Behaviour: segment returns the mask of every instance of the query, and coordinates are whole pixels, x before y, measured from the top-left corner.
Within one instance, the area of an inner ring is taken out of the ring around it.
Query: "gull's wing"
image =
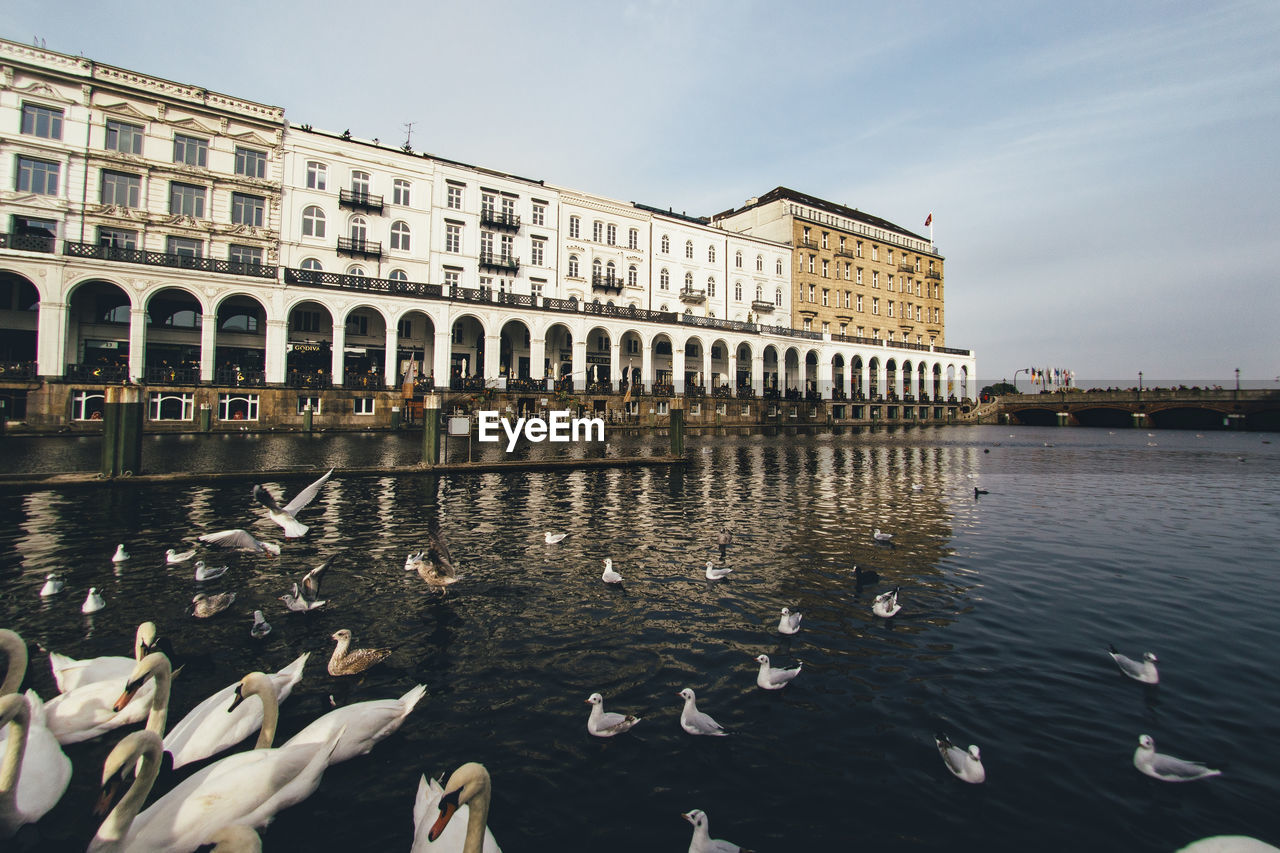
[[[332,467],[327,473],[303,490],[284,507],[284,511],[291,515],[295,514],[313,501],[319,491],[332,475],[334,469]]]
[[[302,588],[307,598],[313,600],[319,597],[320,582],[323,574],[331,565],[338,555],[336,554],[331,556],[323,563],[306,574],[302,581]]]
[[[255,499],[261,503],[274,513],[282,513],[281,509],[271,493],[260,485],[255,484],[252,492]]]
[[[456,573],[452,563],[447,543],[441,531],[429,531],[428,537],[429,539],[428,558],[432,564],[436,566],[440,572],[446,576],[454,576]]]
[[[1219,771],[1213,770],[1201,762],[1189,761],[1160,753],[1156,753],[1151,756],[1150,765],[1152,770],[1164,777],[1173,777],[1186,780],[1192,780],[1209,775],[1217,775]]]
[[[199,541],[209,544],[229,548],[237,548],[251,550],[261,550],[261,545],[253,536],[243,529],[233,529],[205,535],[198,537]]]

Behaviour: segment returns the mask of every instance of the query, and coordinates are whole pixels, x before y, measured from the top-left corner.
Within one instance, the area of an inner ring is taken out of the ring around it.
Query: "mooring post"
[[[436,465],[439,459],[440,445],[440,429],[441,395],[434,393],[425,394],[423,413],[424,429],[422,451],[422,463],[430,467]]]
[[[401,409],[397,406],[393,406],[391,409],[391,418],[390,427],[393,431],[399,429],[401,424]]]
[[[202,432],[210,432],[212,423],[212,409],[209,403],[202,403],[200,413],[200,428]]]
[[[105,400],[103,416],[103,442],[101,476],[108,477],[141,473],[143,408],[141,387],[130,386],[107,386],[105,390]]]
[[[303,431],[307,433],[312,432],[313,426],[313,410],[309,401],[304,407],[303,414]]]
[[[684,419],[683,400],[679,398],[673,398],[669,408],[670,416],[670,448],[672,456],[680,457],[684,456]]]

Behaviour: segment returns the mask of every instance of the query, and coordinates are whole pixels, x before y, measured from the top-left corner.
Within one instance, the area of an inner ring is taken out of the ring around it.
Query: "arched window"
[[[783,275],[783,263],[780,258],[776,260],[776,275],[780,276]]]
[[[352,171],[351,176],[351,191],[357,195],[368,195],[370,191],[371,180],[369,173],[361,171]]]
[[[391,248],[397,250],[410,251],[410,229],[407,223],[400,221],[395,221],[391,227]]]
[[[758,272],[763,272],[763,258],[761,255],[757,255],[756,262],[756,268]]]
[[[602,264],[601,259],[597,258],[592,260],[592,269],[593,279],[597,279],[601,276],[602,270]]]
[[[405,282],[409,280],[406,272],[401,269],[395,269],[389,274],[388,278],[393,281],[398,281]]]
[[[714,297],[715,295],[716,281],[714,276],[709,276],[707,280],[707,293],[708,297]]]
[[[302,219],[302,236],[324,238],[326,234],[326,219],[323,210],[315,205],[304,208]]]
[[[367,238],[367,222],[364,217],[357,216],[350,219],[349,235],[353,242],[364,242]]]
[[[782,291],[780,288],[775,290],[775,306],[780,307],[784,304],[783,303]]]
[[[660,273],[660,290],[669,290],[670,282],[670,278],[669,271],[665,268],[663,268]]]
[[[616,279],[616,267],[614,261],[609,261],[606,265],[606,277],[611,280]]]
[[[710,245],[708,248],[708,262],[714,263],[716,259],[716,251],[714,245]]]
[[[743,265],[743,256],[741,251],[737,251],[735,255],[735,267],[741,269]]]
[[[632,287],[637,286],[638,282],[638,271],[635,265],[631,265],[628,269],[627,284]]]
[[[741,281],[735,281],[735,300],[740,302],[743,298],[743,289]]]
[[[692,272],[687,272],[685,275],[684,285],[685,284],[685,289],[692,290],[693,286],[693,276]]]
[[[579,277],[579,258],[575,255],[570,255],[568,261],[568,267],[567,276],[571,278],[575,278]]]
[[[661,238],[661,252],[665,254],[670,254],[670,241],[668,235],[663,235]]]
[[[686,241],[685,252],[686,258],[691,259],[695,256],[693,255],[694,248],[692,240]]]
[[[763,301],[762,285],[757,285],[755,293],[755,301]]]
[[[302,261],[300,269],[312,271],[323,271],[323,267],[320,261],[315,258],[307,258]]]
[[[366,273],[363,267],[357,265],[349,268],[347,272],[348,275],[356,277],[365,277]]]

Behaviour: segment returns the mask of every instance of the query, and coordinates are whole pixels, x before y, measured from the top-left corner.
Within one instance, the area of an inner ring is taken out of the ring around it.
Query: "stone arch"
[[[124,287],[105,279],[88,277],[77,282],[68,289],[65,337],[64,362],[69,365],[68,378],[82,378],[93,381],[116,382],[129,378],[130,352],[130,331],[134,304],[130,293]]]
[[[707,383],[715,388],[727,387],[731,389],[733,385],[733,377],[730,376],[729,365],[730,348],[726,340],[722,338],[716,338],[710,342],[710,376]]]
[[[572,354],[574,339],[572,331],[564,322],[554,322],[548,326],[544,334],[545,371],[547,375],[558,381],[572,381]]]
[[[602,326],[594,326],[588,332],[586,338],[586,353],[585,380],[589,383],[604,383],[612,381],[611,360],[611,354],[613,337],[609,330]]]
[[[404,381],[406,376],[412,376],[415,390],[428,390],[433,387],[436,379],[434,374],[436,318],[428,311],[415,308],[407,310],[395,317],[396,329],[396,363],[400,382]]]
[[[784,392],[794,392],[799,391],[801,382],[801,361],[799,351],[793,347],[788,347],[784,352],[783,377]]]
[[[212,306],[215,322],[213,365],[214,382],[221,385],[260,384],[265,381],[266,351],[267,308],[257,296],[246,293],[233,292],[220,295]]]
[[[332,372],[333,360],[332,355],[334,316],[328,305],[316,299],[304,298],[293,303],[287,310],[286,355],[286,384],[292,387],[318,387],[331,385],[333,379]]]
[[[880,381],[881,362],[878,356],[873,356],[868,363],[869,370],[868,391],[868,396],[872,399],[878,398],[882,390]]]
[[[804,364],[801,388],[807,396],[820,393],[819,382],[819,355],[816,349],[811,349],[805,352]]]
[[[845,373],[846,360],[843,354],[838,352],[833,355],[831,364],[832,372],[832,379],[833,397],[840,399],[847,395],[847,387]]]
[[[39,289],[30,279],[18,273],[0,269],[0,363],[34,365],[38,359],[39,306],[41,301]],[[35,376],[34,366],[28,375]],[[61,366],[57,366],[57,372],[61,374]]]
[[[453,318],[450,329],[451,348],[450,353],[450,376],[449,387],[458,390],[467,390],[478,384],[483,387],[486,334],[487,330],[482,318],[470,313],[465,313]]]
[[[773,344],[767,344],[762,351],[762,368],[764,375],[764,386],[767,391],[781,392],[785,377],[781,375],[781,357],[777,346]]]
[[[901,393],[904,399],[908,396],[912,395],[913,366],[912,361],[903,359],[901,370]]]
[[[652,350],[652,376],[647,380],[654,385],[672,386],[674,382],[673,374],[674,360],[674,343],[670,334],[661,331],[653,336],[651,344]]]
[[[936,400],[940,398],[942,394],[942,368],[940,363],[934,363],[931,368],[932,384],[931,396]]]
[[[630,383],[644,384],[642,366],[645,342],[640,333],[632,329],[627,329],[620,337],[620,367],[624,379]]]
[[[736,346],[736,375],[732,383],[736,389],[751,388],[754,375],[754,352],[749,342],[743,341]]]
[[[200,375],[203,319],[206,311],[199,296],[186,288],[178,286],[160,286],[143,295],[143,303],[146,313],[146,326],[143,339],[143,378],[152,383],[196,382]]]
[[[705,389],[708,378],[703,373],[706,346],[699,335],[691,335],[683,342],[684,360],[683,380],[685,388],[694,388]]]
[[[500,332],[499,355],[499,376],[509,379],[529,380],[532,376],[531,369],[531,351],[532,333],[528,324],[523,319],[513,318],[503,324]]]
[[[861,355],[855,354],[851,360],[850,366],[851,382],[850,391],[852,399],[862,399],[865,393],[864,380],[863,376],[864,372],[864,363]]]
[[[897,395],[897,384],[898,368],[897,361],[893,358],[889,358],[885,363],[885,375],[884,392],[890,399],[894,399]]]
[[[344,340],[342,358],[342,383],[344,387],[363,388],[378,388],[393,383],[395,378],[384,376],[386,361],[386,345],[389,320],[384,309],[370,303],[357,303],[346,308],[339,318],[344,327]]]

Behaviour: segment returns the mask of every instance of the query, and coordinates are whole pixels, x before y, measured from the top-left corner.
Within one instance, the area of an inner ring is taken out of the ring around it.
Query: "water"
[[[162,552],[196,533],[240,526],[275,537],[244,483],[0,491],[0,621],[34,643],[78,657],[126,653],[139,620],[154,619],[179,649],[210,654],[175,679],[170,721],[251,669],[274,670],[310,650],[307,674],[281,709],[281,740],[339,702],[398,696],[420,681],[430,692],[400,732],[365,756],[328,770],[316,795],[280,815],[264,835],[266,849],[409,849],[417,778],[481,760],[495,780],[490,826],[504,850],[684,851],[691,831],[679,814],[697,807],[709,813],[712,834],[760,850],[1173,850],[1201,836],[1240,832],[1280,844],[1273,720],[1280,501],[1280,446],[1257,434],[1163,432],[970,427],[776,437],[756,435],[692,435],[688,470],[653,468],[449,476],[336,477],[301,518],[313,528],[278,560],[219,554],[233,569],[210,587],[239,592],[233,611],[205,622],[183,615],[196,587],[188,568],[166,569]],[[66,748],[76,767],[70,791],[40,826],[40,850],[82,850],[97,825],[87,812],[114,735]],[[422,546],[430,520],[439,519],[464,577],[442,601],[402,568],[406,551]],[[1136,772],[1130,760],[1141,732],[1170,754],[1227,765],[1224,777],[1185,785],[1160,784]],[[357,683],[325,674],[333,631],[353,629],[359,645],[395,647],[392,657]],[[311,615],[287,614],[275,597],[336,549],[343,551],[323,588],[331,604]],[[982,748],[988,783],[968,786],[946,772],[931,740],[935,730]],[[397,451],[358,436],[293,443],[297,464]],[[602,692],[607,708],[645,717],[632,732],[607,741],[586,734],[587,695]],[[679,729],[677,692],[687,685],[733,736],[695,739]],[[1104,650],[1109,642],[1135,658],[1148,649],[1160,655],[1161,685],[1152,689],[1122,677]],[[709,584],[700,572],[724,521],[736,528],[729,581]],[[781,693],[756,688],[754,656],[805,670]],[[887,623],[869,613],[875,592],[900,584],[903,613]],[[65,573],[68,590],[45,605],[35,595],[48,571]],[[775,628],[782,605],[805,613],[799,635],[781,638]],[[262,644],[249,639],[252,609],[264,608],[275,630]],[[78,607],[89,584],[102,588],[108,608],[89,618]],[[879,571],[883,581],[858,591],[849,577],[853,563]],[[599,582],[605,555],[627,579],[621,590]],[[41,659],[34,662],[33,685],[46,698],[55,690]],[[108,560],[119,541],[134,555],[118,575]],[[897,534],[892,549],[872,542],[874,526]],[[572,533],[557,547],[541,543],[545,529]],[[266,484],[288,497],[300,482]]]

